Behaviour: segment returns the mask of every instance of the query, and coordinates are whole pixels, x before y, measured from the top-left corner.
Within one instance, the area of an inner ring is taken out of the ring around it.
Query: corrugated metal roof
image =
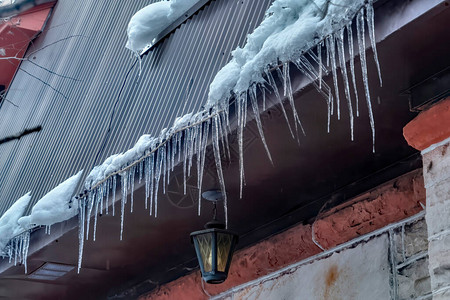
[[[61,182],[81,169],[86,170],[85,175],[96,165],[112,154],[130,149],[142,134],[158,135],[161,129],[171,125],[176,117],[199,110],[206,101],[209,85],[220,68],[229,61],[231,51],[239,45],[243,45],[246,37],[260,22],[271,0],[219,0],[213,1],[185,22],[142,59],[142,75],[137,67],[133,68],[125,82],[126,75],[136,60],[125,47],[127,24],[132,15],[151,1],[105,1],[87,0],[81,1],[59,0],[45,31],[33,44],[28,51],[33,62],[47,69],[39,68],[30,62],[24,61],[10,88],[7,99],[20,107],[15,107],[6,102],[0,107],[0,137],[16,134],[26,128],[42,125],[42,131],[5,144],[0,145],[0,216],[20,196],[31,190],[34,203]],[[101,154],[95,159],[104,141],[114,111],[109,137]],[[75,80],[56,75],[54,73],[75,78]]]

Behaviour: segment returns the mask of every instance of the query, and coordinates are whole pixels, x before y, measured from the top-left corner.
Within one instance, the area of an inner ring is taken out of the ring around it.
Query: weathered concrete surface
[[[373,231],[417,213],[423,209],[421,205],[425,205],[425,192],[421,170],[416,170],[378,187],[372,191],[358,197],[354,200],[344,206],[337,207],[316,221],[314,225],[314,234],[317,241],[322,247],[328,249],[337,245]]]
[[[441,101],[427,110],[422,112],[413,120],[404,127],[403,134],[408,144],[414,148],[422,151],[431,145],[444,140],[450,136],[450,97]]]
[[[431,277],[431,284],[434,294],[433,299],[450,299],[450,142],[442,145],[423,155],[424,169],[424,175],[427,198],[427,208],[426,219],[428,227],[429,253],[429,270]]]
[[[286,271],[275,276],[233,293],[233,300],[280,299],[292,300],[297,299],[306,299],[310,300],[319,299],[359,299],[372,300],[389,299],[390,295],[388,247],[388,238],[386,233],[371,240],[340,252],[336,252],[330,256]]]

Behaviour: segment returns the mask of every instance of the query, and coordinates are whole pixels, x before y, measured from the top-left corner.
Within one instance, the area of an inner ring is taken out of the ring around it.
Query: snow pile
[[[158,34],[168,27],[172,23],[181,16],[199,0],[173,0],[169,1],[162,1],[150,4],[137,12],[130,20],[127,30],[128,40],[125,47],[139,55],[143,50],[149,46],[151,46]]]
[[[131,162],[133,162],[141,158],[144,154],[146,150],[150,149],[155,146],[158,140],[154,138],[149,135],[142,135],[139,139],[134,146],[130,149],[123,153],[113,155],[109,157],[100,165],[94,167],[87,177],[85,181],[85,187],[88,189],[97,184],[97,183],[111,174],[120,170],[127,166]]]
[[[82,170],[76,174],[57,186],[38,201],[34,206],[30,215],[20,218],[18,221],[23,228],[28,229],[34,225],[44,225],[49,226],[53,224],[67,220],[78,214],[78,207],[77,202],[72,200],[72,197],[81,178]]]
[[[210,87],[207,105],[212,106],[221,100],[230,96],[230,91],[238,95],[248,89],[252,83],[259,83],[264,82],[262,75],[268,66],[276,66],[281,61],[288,61],[298,57],[303,52],[315,46],[320,39],[349,23],[356,13],[364,5],[364,0],[341,0],[338,5],[334,5],[328,0],[276,0],[267,11],[264,19],[260,25],[247,37],[247,41],[244,47],[235,49],[232,53],[232,60],[218,72]]]
[[[104,179],[116,172],[120,171],[132,163],[142,158],[148,152],[157,147],[161,143],[172,136],[176,132],[187,126],[193,122],[199,122],[203,116],[203,112],[195,115],[189,113],[175,120],[173,126],[168,129],[166,128],[161,131],[158,138],[153,137],[147,134],[141,136],[133,147],[125,152],[118,154],[114,154],[107,158],[101,165],[95,166],[85,179],[85,188],[90,189]]]
[[[22,231],[22,229],[19,224],[18,221],[23,215],[31,199],[31,191],[20,198],[4,213],[0,219],[0,254],[11,239]]]

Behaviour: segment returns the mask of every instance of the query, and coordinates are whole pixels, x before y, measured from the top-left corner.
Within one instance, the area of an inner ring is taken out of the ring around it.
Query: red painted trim
[[[450,136],[450,97],[449,97],[439,102],[427,110],[422,112],[414,119],[403,128],[403,134],[409,145],[416,149],[421,151],[436,143],[443,141]]]
[[[41,32],[51,10],[56,2],[52,2],[37,6],[10,19],[0,26],[0,49],[3,49],[5,53],[4,57],[11,57],[11,59],[4,60],[0,60],[0,85],[3,85],[8,88],[13,78],[28,47],[31,40],[32,40]]]

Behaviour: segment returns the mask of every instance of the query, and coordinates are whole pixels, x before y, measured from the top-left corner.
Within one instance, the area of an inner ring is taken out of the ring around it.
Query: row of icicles
[[[166,187],[170,181],[170,174],[178,163],[182,164],[184,183],[184,194],[186,194],[186,179],[190,176],[193,165],[197,167],[198,215],[201,211],[201,191],[207,146],[211,143],[221,191],[225,197],[223,202],[226,226],[228,225],[227,202],[221,158],[222,154],[230,159],[228,136],[231,132],[228,107],[234,102],[236,110],[240,179],[240,195],[241,199],[244,182],[243,143],[244,128],[247,121],[247,112],[249,103],[268,158],[272,163],[272,158],[264,136],[260,113],[266,110],[266,92],[274,93],[293,138],[299,129],[305,134],[295,107],[289,69],[291,64],[298,68],[312,83],[326,101],[328,118],[327,130],[330,131],[330,119],[335,113],[340,120],[340,105],[337,70],[339,65],[342,77],[347,107],[349,113],[351,141],[353,138],[354,113],[351,93],[355,97],[356,116],[359,116],[359,99],[356,86],[352,24],[348,23],[345,27],[321,40],[315,47],[293,59],[283,62],[277,66],[267,66],[265,73],[265,82],[252,84],[248,90],[237,95],[222,100],[203,121],[188,126],[179,131],[176,131],[163,141],[153,150],[149,149],[144,157],[124,168],[120,173],[112,175],[90,189],[84,196],[79,198],[79,244],[78,273],[81,269],[84,241],[89,239],[91,217],[94,213],[92,240],[96,240],[97,216],[102,213],[115,215],[116,190],[119,183],[121,188],[120,212],[121,218],[120,240],[123,236],[125,206],[128,202],[127,195],[130,190],[130,209],[133,213],[134,203],[134,186],[136,181],[140,184],[144,179],[145,191],[145,209],[149,209],[149,215],[158,216],[158,195],[161,183],[162,193],[166,194]],[[367,4],[356,16],[357,42],[360,58],[365,97],[373,139],[373,151],[375,151],[375,129],[368,81],[365,36],[365,25],[367,24],[370,41],[381,84],[381,76],[375,42],[374,25],[374,12],[371,4]],[[28,231],[10,241],[6,250],[11,262],[26,264],[30,233]],[[283,85],[283,98],[287,98],[293,113],[294,129],[293,131],[273,74],[278,76]],[[331,72],[333,89],[322,79]],[[350,60],[350,71],[346,65],[346,47]],[[258,102],[258,90],[262,101]]]

